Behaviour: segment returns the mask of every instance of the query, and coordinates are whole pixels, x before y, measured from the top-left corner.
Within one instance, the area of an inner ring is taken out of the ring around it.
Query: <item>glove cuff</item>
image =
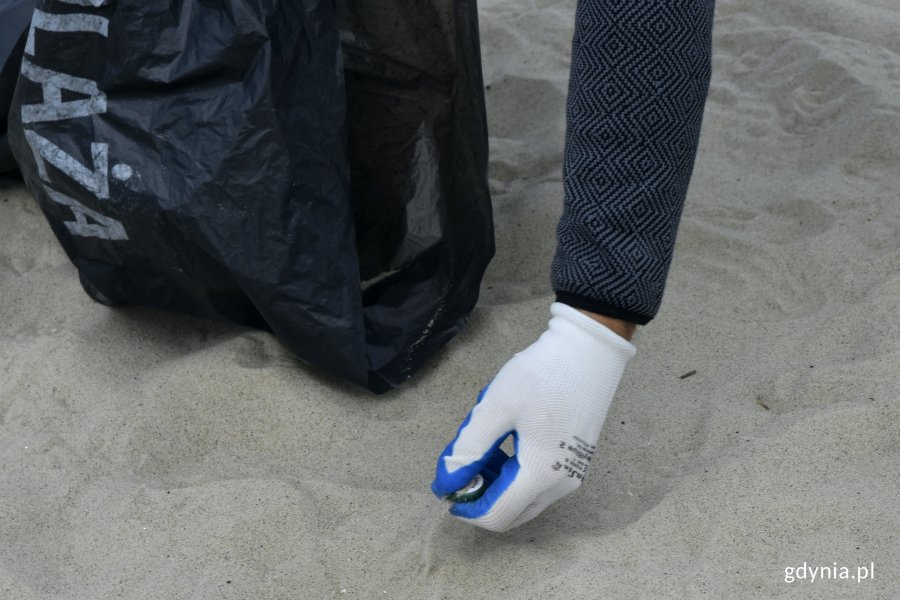
[[[588,338],[594,343],[600,344],[616,353],[625,363],[634,356],[637,350],[633,344],[607,327],[575,308],[560,302],[553,302],[550,311],[552,316],[551,327],[554,319],[559,319],[568,325],[567,329],[574,328],[578,331],[580,335]]]

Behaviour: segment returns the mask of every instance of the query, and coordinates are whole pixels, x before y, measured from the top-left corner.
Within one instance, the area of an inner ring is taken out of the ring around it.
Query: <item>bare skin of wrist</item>
[[[631,342],[636,330],[636,324],[631,322],[626,321],[591,312],[583,309],[576,309],[600,323],[627,340]]]

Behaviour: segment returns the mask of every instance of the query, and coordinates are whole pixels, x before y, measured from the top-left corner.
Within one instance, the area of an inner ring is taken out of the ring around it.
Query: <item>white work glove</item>
[[[464,487],[479,473],[483,476],[488,487],[478,501],[453,503],[450,513],[479,527],[495,531],[506,531],[531,520],[551,504],[580,487],[593,454],[610,404],[626,365],[637,350],[630,342],[575,308],[557,302],[552,304],[548,330],[535,342],[508,361],[481,393],[475,406],[462,423],[455,438],[439,457],[432,490],[440,499]],[[498,446],[510,435],[514,437],[515,456],[509,457]]]

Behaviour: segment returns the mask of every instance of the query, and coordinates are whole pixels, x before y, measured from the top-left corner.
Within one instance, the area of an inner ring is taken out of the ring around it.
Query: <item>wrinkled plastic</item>
[[[12,172],[17,168],[8,143],[7,124],[7,116],[9,111],[25,45],[25,32],[34,9],[35,0],[0,0],[0,173]]]
[[[238,1],[106,0],[98,7],[39,0],[37,9],[80,26],[36,28],[33,47],[27,47],[10,117],[11,143],[28,185],[92,297],[105,304],[137,303],[271,330],[300,358],[380,393],[403,382],[463,326],[476,300],[481,276],[494,251],[491,211],[486,181],[487,139],[475,1],[450,0],[328,1]]]

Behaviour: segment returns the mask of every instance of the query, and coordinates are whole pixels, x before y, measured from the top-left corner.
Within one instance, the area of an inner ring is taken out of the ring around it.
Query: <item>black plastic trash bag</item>
[[[475,0],[391,0],[385,1],[279,0],[38,0],[10,118],[12,147],[27,182],[92,298],[107,304],[136,303],[273,330],[298,357],[379,392],[400,384],[463,325],[476,300],[481,277],[493,253],[493,231],[486,179],[487,141]]]
[[[25,33],[35,5],[35,0],[0,0],[0,173],[12,172],[17,168],[7,140],[7,118],[14,91],[26,40]]]

